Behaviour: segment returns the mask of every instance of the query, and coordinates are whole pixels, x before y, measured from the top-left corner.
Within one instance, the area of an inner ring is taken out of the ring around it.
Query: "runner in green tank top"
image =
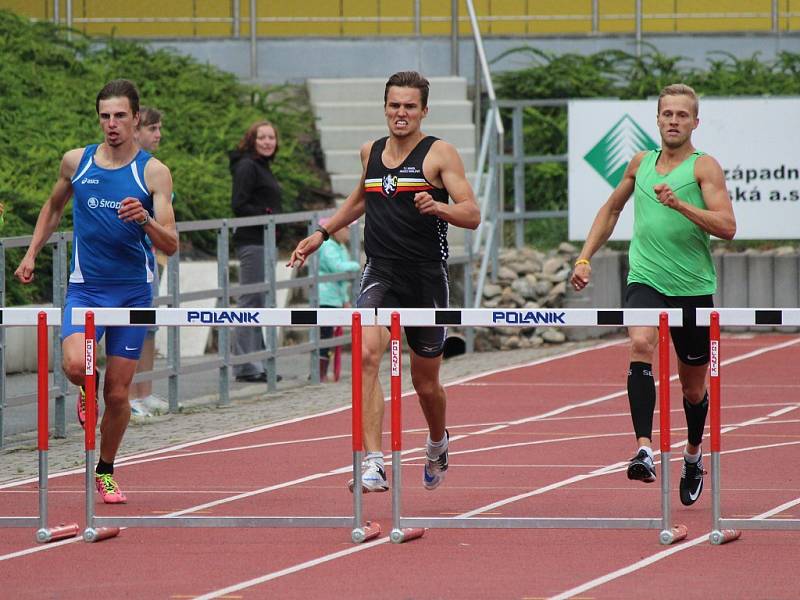
[[[709,235],[730,240],[735,236],[736,224],[722,169],[715,159],[695,149],[690,138],[698,124],[699,99],[691,87],[675,83],[662,89],[658,102],[657,123],[661,139],[661,149],[636,154],[629,163],[622,180],[599,211],[595,218],[570,280],[576,291],[584,290],[591,277],[590,258],[609,238],[627,201],[634,195],[634,230],[629,251],[630,266],[625,301],[625,308],[683,308],[683,328],[672,328],[671,335],[679,361],[678,372],[681,383],[688,432],[680,485],[680,500],[685,505],[692,505],[702,492],[703,474],[701,444],[708,407],[706,380],[709,356],[708,328],[696,326],[695,308],[713,306],[712,295],[716,289],[716,275],[710,252]],[[658,332],[656,327],[629,327],[630,357],[627,386],[631,413],[638,449],[626,470],[629,479],[653,482],[656,478],[651,446],[653,416],[656,396],[652,370],[653,355],[658,344]]]

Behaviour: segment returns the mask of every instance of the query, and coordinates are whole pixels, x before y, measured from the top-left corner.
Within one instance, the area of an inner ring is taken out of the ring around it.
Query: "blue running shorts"
[[[97,286],[95,285],[70,283],[67,291],[61,333],[61,340],[75,333],[84,333],[84,326],[72,324],[72,308],[150,308],[152,304],[152,285],[147,283],[135,284]],[[98,342],[108,328],[108,334],[106,340],[106,354],[135,360],[139,360],[147,328],[138,326],[112,327],[96,326],[96,335]]]

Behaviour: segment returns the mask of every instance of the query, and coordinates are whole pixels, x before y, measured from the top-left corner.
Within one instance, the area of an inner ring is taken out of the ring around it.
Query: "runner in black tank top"
[[[381,138],[373,143],[367,164],[364,187],[366,200],[365,251],[368,259],[402,260],[413,262],[439,262],[448,258],[447,232],[449,224],[437,216],[420,214],[414,203],[414,197],[419,192],[429,192],[435,201],[448,204],[449,196],[446,189],[435,187],[424,178],[423,163],[437,137],[427,136],[421,140],[402,163],[393,169],[384,165],[382,158],[388,137]]]
[[[416,208],[413,197],[420,192],[429,192],[436,202],[447,204],[449,198],[446,189],[436,188],[424,178],[423,161],[437,138],[429,136],[422,139],[399,166],[390,169],[383,164],[382,156],[388,138],[383,138],[373,143],[367,164],[364,187],[366,203],[365,247],[367,261],[361,282],[361,291],[357,303],[357,307],[444,308],[449,305],[449,285],[445,260],[448,256],[447,235],[447,222],[433,215],[423,215]],[[404,329],[409,345],[419,356],[436,357],[442,353],[447,329],[438,327]]]
[[[448,256],[447,224],[474,229],[480,223],[480,212],[465,176],[463,163],[453,145],[421,133],[421,123],[427,114],[428,81],[416,72],[401,72],[393,75],[385,85],[384,108],[390,136],[363,145],[361,149],[362,175],[359,184],[324,227],[300,242],[290,258],[290,266],[301,266],[329,235],[366,213],[365,249],[367,256],[358,307],[447,307],[448,287],[446,260]],[[439,486],[448,467],[448,436],[445,428],[446,396],[439,380],[442,348],[445,333],[442,328],[416,328],[405,331],[411,350],[411,376],[429,429],[422,485],[429,491]],[[381,360],[389,342],[389,333],[384,327],[366,327],[362,334],[363,366],[363,428],[366,456],[362,469],[362,490],[375,492],[388,490],[381,445],[384,404],[378,373]]]

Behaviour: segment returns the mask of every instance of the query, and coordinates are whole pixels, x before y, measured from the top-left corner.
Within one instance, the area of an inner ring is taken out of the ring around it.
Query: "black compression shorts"
[[[379,259],[368,259],[362,275],[360,292],[357,302],[357,308],[447,308],[449,303],[449,280],[446,262],[438,262],[411,264],[404,261],[391,261]],[[404,327],[405,333],[410,347],[417,355],[430,358],[439,356],[443,351],[446,327]]]
[[[627,286],[625,298],[625,308],[681,308],[683,312],[683,327],[670,327],[670,333],[677,355],[682,362],[688,365],[697,366],[707,364],[709,360],[709,328],[696,326],[696,308],[713,308],[713,299],[712,295],[690,296],[667,296],[649,286],[639,283],[632,283]]]

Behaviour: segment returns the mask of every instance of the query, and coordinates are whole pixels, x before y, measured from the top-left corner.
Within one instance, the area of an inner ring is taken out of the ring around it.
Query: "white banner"
[[[700,99],[700,124],[692,136],[694,147],[713,156],[723,168],[737,221],[736,239],[800,239],[800,157],[795,136],[800,133],[800,98],[750,99]],[[656,124],[657,100],[646,101],[584,100],[569,101],[568,108],[569,188],[569,236],[571,240],[584,240],[597,212],[620,180],[626,166],[636,151],[660,147],[660,136]],[[612,235],[611,240],[629,240],[632,234],[633,202],[631,197]]]

